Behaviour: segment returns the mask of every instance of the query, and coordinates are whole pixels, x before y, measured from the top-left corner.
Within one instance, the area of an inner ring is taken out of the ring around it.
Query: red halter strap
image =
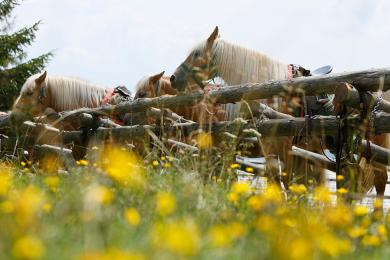
[[[113,89],[109,89],[103,99],[101,105],[108,105],[110,103],[111,99],[116,93],[114,87]],[[124,125],[124,123],[121,119],[116,116],[110,116],[110,119],[116,123],[120,125]]]
[[[291,80],[293,77],[294,76],[293,67],[290,63],[288,66],[288,80]]]
[[[104,105],[105,105],[109,104],[111,99],[115,94],[115,89],[109,89],[103,99],[101,104]]]

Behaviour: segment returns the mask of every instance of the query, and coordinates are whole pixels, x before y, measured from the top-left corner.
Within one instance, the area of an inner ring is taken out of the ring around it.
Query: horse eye
[[[200,56],[200,52],[199,51],[195,51],[194,56],[194,58],[198,58]]]
[[[146,95],[146,93],[144,92],[139,92],[138,95],[139,98],[144,98]]]
[[[32,96],[34,93],[35,92],[29,91],[26,93],[28,96]]]

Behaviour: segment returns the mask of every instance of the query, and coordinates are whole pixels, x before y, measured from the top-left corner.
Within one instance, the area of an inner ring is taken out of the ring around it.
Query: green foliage
[[[5,110],[10,109],[14,100],[19,93],[20,89],[27,78],[32,75],[41,71],[45,66],[52,56],[53,54],[49,52],[40,56],[26,61],[25,59],[26,55],[24,48],[31,45],[35,39],[36,35],[35,35],[39,28],[40,22],[35,23],[33,26],[23,28],[13,33],[9,33],[10,27],[9,19],[14,8],[18,5],[20,1],[14,0],[3,0],[0,4],[0,32],[3,34],[0,34],[0,110]]]

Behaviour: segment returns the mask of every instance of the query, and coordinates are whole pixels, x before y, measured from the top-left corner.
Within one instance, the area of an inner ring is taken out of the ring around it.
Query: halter
[[[45,99],[46,97],[46,91],[45,87],[41,86],[39,93],[38,100],[39,103],[42,104],[43,104],[44,97]]]
[[[154,85],[154,87],[153,85],[156,96],[157,98],[160,94],[161,90],[161,84],[159,79]]]
[[[202,81],[203,80],[199,78],[195,75],[198,73],[192,69],[190,69],[184,62],[178,67],[188,74],[190,74],[191,77],[197,85],[199,85],[203,90],[205,87],[205,86]],[[217,70],[215,69],[212,70],[211,78],[215,78],[217,75]],[[205,64],[199,67],[202,70],[206,70],[209,66],[209,64]]]

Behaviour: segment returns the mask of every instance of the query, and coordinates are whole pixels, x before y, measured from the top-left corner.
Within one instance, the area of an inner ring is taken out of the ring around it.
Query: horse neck
[[[260,83],[270,80],[279,80],[288,79],[288,65],[273,59],[263,54],[238,45],[233,44],[220,39],[219,39],[214,42],[212,53],[217,71],[219,77],[220,77],[229,85],[234,85],[251,82]]]
[[[90,108],[100,106],[107,92],[107,89],[103,87],[94,85],[88,82],[81,80],[71,78],[59,77],[52,76],[47,78],[46,85],[50,94],[50,104],[52,108],[59,112],[61,111],[77,109],[77,108],[88,107]]]

